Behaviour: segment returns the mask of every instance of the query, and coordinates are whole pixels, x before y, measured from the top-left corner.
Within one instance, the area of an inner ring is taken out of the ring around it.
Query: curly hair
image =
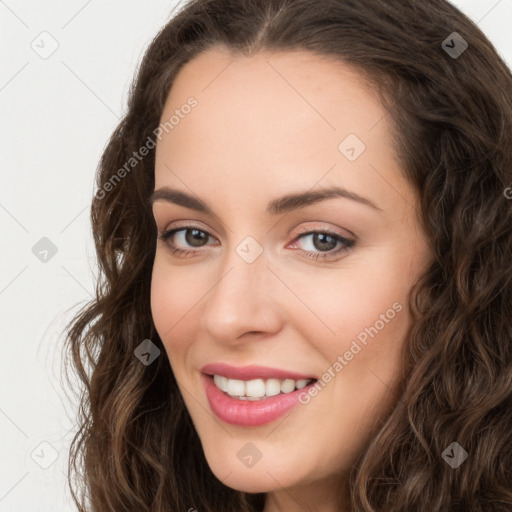
[[[77,474],[77,490],[69,479],[73,499],[80,511],[110,511],[163,512],[189,510],[192,503],[200,512],[261,512],[266,494],[238,492],[223,485],[212,473],[166,357],[158,357],[149,369],[134,356],[134,349],[146,338],[165,350],[153,324],[150,306],[151,271],[155,254],[156,228],[148,200],[154,188],[154,151],[134,160],[139,149],[154,139],[169,91],[180,68],[203,51],[216,46],[229,49],[235,55],[251,56],[260,50],[281,51],[303,50],[353,66],[378,93],[392,121],[394,146],[405,176],[420,196],[419,219],[433,249],[434,259],[412,289],[409,298],[413,322],[406,340],[403,384],[397,404],[354,465],[349,480],[352,512],[419,511],[511,512],[512,501],[512,201],[506,192],[512,185],[512,74],[487,38],[473,22],[445,0],[190,0],[171,18],[148,46],[130,90],[127,111],[108,141],[97,170],[97,190],[92,199],[91,220],[99,268],[95,298],[80,309],[66,328],[65,361],[80,378],[79,428],[70,448],[69,471]],[[444,461],[441,453],[456,440],[468,452],[468,460],[455,469]],[[461,55],[449,54],[455,37],[469,45]]]

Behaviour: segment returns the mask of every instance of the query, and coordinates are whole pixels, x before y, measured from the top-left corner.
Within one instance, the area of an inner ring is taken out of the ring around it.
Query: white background
[[[135,68],[148,44],[167,20],[176,4],[175,0],[130,1],[112,0],[48,0],[44,1],[0,0],[0,121],[2,185],[0,191],[0,229],[4,238],[0,276],[0,298],[2,350],[0,360],[0,512],[57,512],[74,510],[66,482],[67,456],[73,428],[74,406],[61,374],[60,354],[63,328],[77,305],[89,300],[94,289],[95,259],[89,220],[89,210],[96,166],[109,136],[125,110],[127,93]],[[455,0],[454,4],[472,18],[488,36],[507,63],[512,68],[512,0]],[[46,262],[39,261],[31,249],[43,237],[49,238],[59,251]],[[51,49],[50,36],[38,36],[46,30],[58,44],[57,50],[45,60],[30,46],[38,44]],[[447,36],[453,29],[446,27]]]

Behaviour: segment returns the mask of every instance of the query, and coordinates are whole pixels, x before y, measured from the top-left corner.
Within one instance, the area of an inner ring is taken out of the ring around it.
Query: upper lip
[[[217,375],[224,376],[231,379],[245,380],[264,379],[269,379],[273,378],[281,380],[287,379],[302,380],[316,379],[316,377],[310,375],[300,374],[296,372],[283,369],[274,368],[255,365],[243,366],[234,366],[224,363],[209,363],[202,367],[201,371],[205,374],[210,375]]]

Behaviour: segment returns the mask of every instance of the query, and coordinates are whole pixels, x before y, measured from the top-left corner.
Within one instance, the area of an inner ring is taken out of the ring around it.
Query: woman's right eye
[[[165,231],[157,236],[173,249],[173,254],[185,255],[196,252],[194,249],[190,250],[190,247],[203,247],[209,238],[213,238],[210,234],[203,230],[191,226],[189,227],[182,227]]]

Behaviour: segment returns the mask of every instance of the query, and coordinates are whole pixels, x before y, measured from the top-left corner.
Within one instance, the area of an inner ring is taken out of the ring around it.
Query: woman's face
[[[393,149],[388,118],[376,95],[347,66],[303,52],[260,53],[250,59],[215,49],[199,55],[182,68],[167,100],[161,123],[171,120],[156,146],[154,212],[158,233],[175,230],[166,241],[158,239],[152,279],[151,302],[153,318],[212,471],[226,486],[245,491],[286,493],[305,503],[308,489],[325,487],[325,500],[339,484],[340,475],[348,471],[397,400],[396,392],[402,378],[400,358],[410,324],[407,295],[427,263],[430,251],[417,220],[418,197],[403,177]],[[254,400],[235,398],[246,391]]]

